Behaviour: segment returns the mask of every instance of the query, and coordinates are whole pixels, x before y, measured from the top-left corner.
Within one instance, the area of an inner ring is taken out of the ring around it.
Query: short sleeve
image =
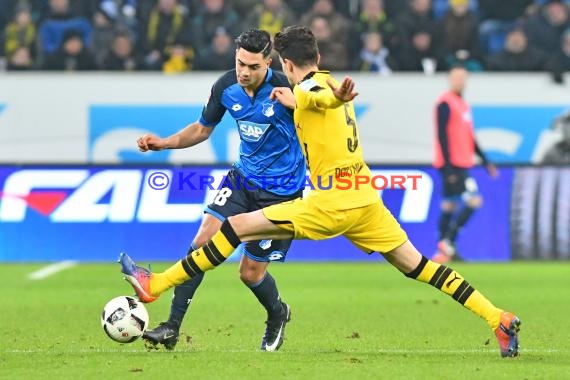
[[[222,94],[225,88],[222,82],[222,77],[216,81],[212,87],[210,95],[206,104],[203,109],[199,122],[203,125],[209,127],[215,127],[221,120],[225,114],[226,110],[222,103]]]

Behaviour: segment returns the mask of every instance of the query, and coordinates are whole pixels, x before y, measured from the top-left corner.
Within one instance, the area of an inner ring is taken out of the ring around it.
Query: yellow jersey
[[[343,210],[365,206],[379,201],[378,191],[370,184],[372,176],[370,170],[363,159],[353,102],[344,102],[336,98],[326,82],[331,76],[328,71],[319,71],[311,73],[295,86],[293,90],[296,102],[296,108],[294,112],[294,120],[299,141],[303,150],[310,173],[311,188],[310,197],[317,197],[318,203],[327,208]]]

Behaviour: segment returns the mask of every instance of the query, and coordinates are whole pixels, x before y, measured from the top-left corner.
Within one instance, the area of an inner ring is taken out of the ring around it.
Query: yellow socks
[[[492,330],[495,330],[499,325],[502,310],[495,307],[490,301],[474,288],[458,273],[452,269],[423,257],[417,268],[406,276],[431,285],[449,295],[455,300],[467,308],[487,321]]]
[[[172,287],[183,283],[197,274],[213,269],[225,261],[233,252],[238,247],[241,241],[227,220],[222,223],[221,228],[206,245],[190,253],[184,258],[163,272],[153,274],[150,280],[150,290],[152,295],[157,296],[166,290]]]
[[[178,262],[167,269],[161,273],[153,273],[153,274],[150,280],[150,289],[151,295],[155,296],[159,295],[170,288],[174,286],[182,284],[190,278],[184,269],[182,265],[182,261],[178,261]]]

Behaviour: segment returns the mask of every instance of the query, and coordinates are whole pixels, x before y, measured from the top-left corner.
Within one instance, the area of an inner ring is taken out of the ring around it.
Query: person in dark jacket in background
[[[503,51],[488,57],[486,64],[487,70],[494,71],[540,71],[545,69],[546,65],[546,55],[539,49],[529,44],[526,34],[522,28],[514,28],[507,36]]]
[[[91,53],[85,46],[83,42],[84,38],[80,31],[72,30],[68,30],[64,35],[62,44],[57,52],[46,57],[43,65],[43,69],[48,70],[81,71],[96,69],[95,59]]]
[[[562,140],[554,144],[545,154],[542,160],[542,164],[559,165],[570,165],[570,109],[556,119],[552,128],[559,129],[562,135]]]

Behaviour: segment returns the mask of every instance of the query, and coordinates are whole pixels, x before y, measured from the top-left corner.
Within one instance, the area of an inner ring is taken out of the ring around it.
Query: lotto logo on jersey
[[[240,134],[243,140],[250,142],[258,142],[267,130],[271,124],[262,124],[254,123],[250,122],[238,121],[239,129]]]

